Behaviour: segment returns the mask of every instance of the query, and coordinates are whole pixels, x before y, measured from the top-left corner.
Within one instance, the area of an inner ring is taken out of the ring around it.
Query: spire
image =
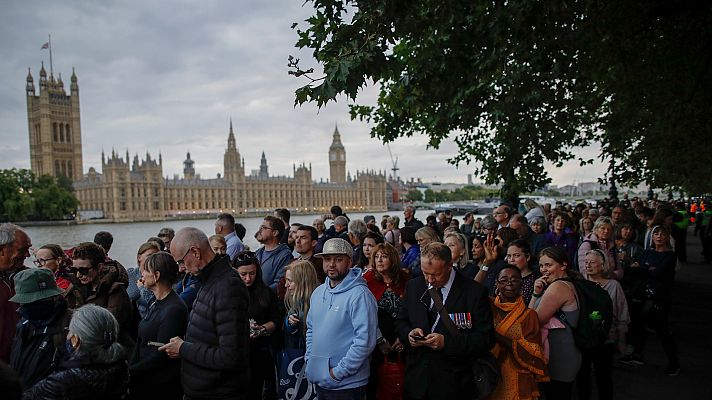
[[[262,151],[260,166],[259,177],[262,178],[266,178],[269,176],[268,171],[268,167],[266,157],[264,151]]]
[[[192,160],[189,152],[187,152],[186,160],[183,162],[184,166],[184,178],[190,180],[194,179],[195,176],[194,161]]]
[[[77,77],[75,73],[75,69],[73,66],[72,69],[71,82],[75,83],[77,81]]]
[[[42,78],[46,78],[46,69],[45,71],[43,60],[41,63],[40,77]]]
[[[228,150],[236,150],[236,142],[233,130],[232,119],[230,118],[229,128],[228,145]]]
[[[330,147],[330,149],[343,149],[344,147],[341,141],[341,136],[337,126],[335,123],[335,129],[333,133],[333,138],[332,143]]]
[[[32,83],[33,82],[33,78],[31,74],[31,70],[29,66],[28,68],[28,72],[27,79],[26,79],[28,83]]]
[[[105,163],[105,154],[103,149],[102,147],[101,157],[102,163],[102,167]]]

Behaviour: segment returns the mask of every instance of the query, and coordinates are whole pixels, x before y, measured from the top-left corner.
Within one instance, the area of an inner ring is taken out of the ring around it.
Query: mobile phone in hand
[[[152,341],[150,341],[146,344],[149,346],[161,347],[165,345],[165,343],[158,342]]]
[[[411,335],[411,336],[415,341],[419,341],[426,340],[426,338],[425,336],[417,335]]]

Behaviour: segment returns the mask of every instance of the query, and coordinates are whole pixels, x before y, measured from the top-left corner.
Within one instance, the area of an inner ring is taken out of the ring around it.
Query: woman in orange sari
[[[517,399],[526,400],[539,398],[538,382],[548,381],[545,357],[541,338],[539,321],[536,312],[525,305],[521,293],[521,272],[516,266],[506,265],[500,271],[496,282],[497,296],[491,299],[493,308],[494,320],[497,342],[492,352],[500,368],[502,380],[489,399],[513,400]]]

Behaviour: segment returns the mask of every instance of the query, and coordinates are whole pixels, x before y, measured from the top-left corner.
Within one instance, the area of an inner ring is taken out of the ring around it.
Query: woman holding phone
[[[156,395],[166,398],[179,398],[182,394],[182,388],[180,378],[180,359],[171,359],[165,352],[157,351],[159,347],[169,342],[172,337],[184,337],[187,324],[187,309],[184,303],[172,288],[178,277],[178,265],[170,254],[164,251],[152,254],[145,261],[141,267],[141,282],[143,286],[151,291],[155,297],[155,301],[149,306],[145,316],[139,324],[137,342],[130,364],[131,388],[131,399],[154,399]]]

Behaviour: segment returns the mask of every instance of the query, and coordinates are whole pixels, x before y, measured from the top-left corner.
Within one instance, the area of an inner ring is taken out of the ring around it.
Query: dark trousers
[[[318,400],[361,400],[365,399],[366,395],[366,386],[356,388],[337,390],[331,390],[322,388],[317,385],[316,391]]]
[[[646,327],[650,327],[654,329],[661,341],[664,350],[667,356],[669,364],[677,364],[676,345],[674,337],[669,327],[669,307],[664,304],[655,305],[651,310],[644,312],[644,302],[630,301],[629,308],[631,320],[629,327],[629,331],[628,338],[634,349],[635,354],[642,355],[647,339],[647,332]]]
[[[589,400],[591,393],[591,366],[595,377],[599,400],[609,400],[613,398],[612,394],[613,390],[612,374],[614,347],[612,343],[592,349],[588,349],[582,350],[582,363],[578,373],[576,383],[578,394],[578,400]]]
[[[264,391],[264,398],[269,400],[276,399],[275,382],[276,379],[275,366],[271,353],[267,346],[261,347],[255,346],[251,346],[250,351],[250,377],[248,389],[248,398],[262,400]]]
[[[542,383],[541,382],[540,387],[545,396],[546,400],[570,400],[572,397],[573,382],[565,382],[557,381],[551,380],[553,381]]]

